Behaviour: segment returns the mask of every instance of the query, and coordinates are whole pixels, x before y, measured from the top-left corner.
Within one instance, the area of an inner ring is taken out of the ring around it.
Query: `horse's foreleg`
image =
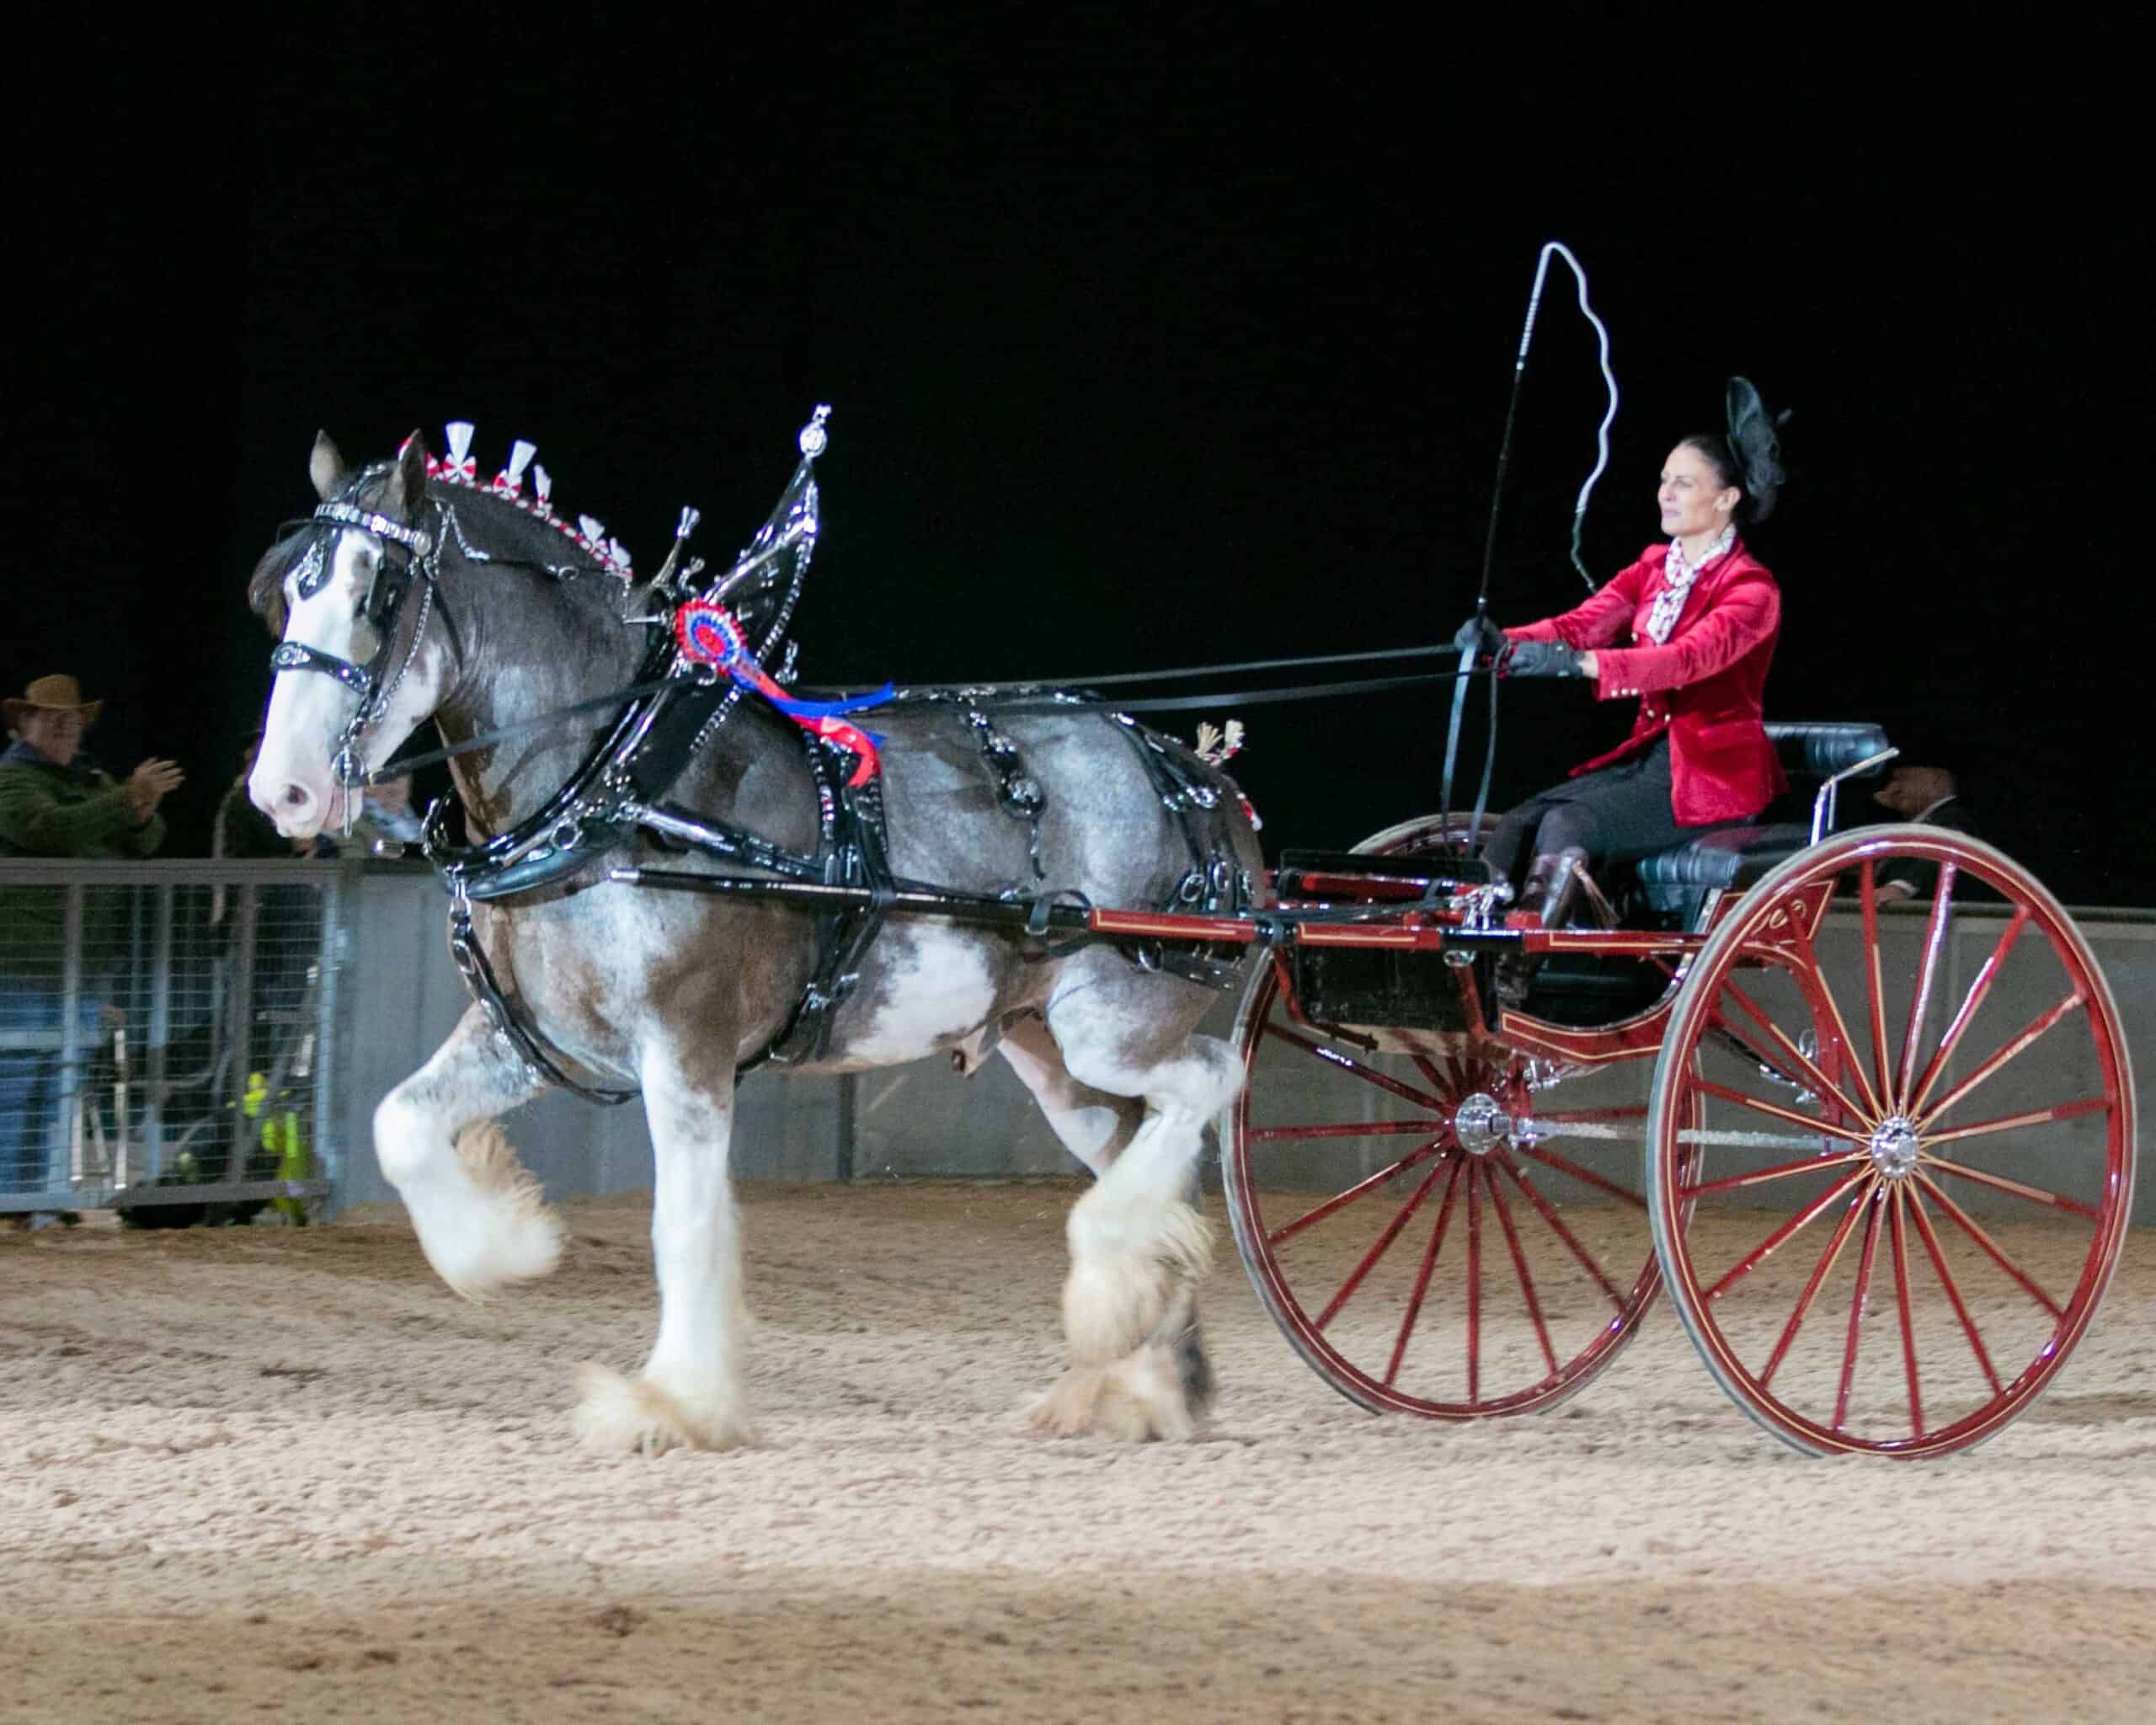
[[[404,1201],[427,1259],[451,1290],[471,1299],[550,1272],[558,1259],[562,1232],[531,1178],[492,1120],[544,1089],[477,1006],[470,1008],[427,1065],[384,1097],[374,1116],[376,1152],[384,1173]]]
[[[691,1073],[670,1050],[647,1057],[641,1076],[656,1164],[651,1234],[661,1302],[659,1335],[642,1372],[633,1380],[594,1364],[584,1367],[577,1427],[585,1440],[603,1450],[657,1454],[677,1446],[718,1450],[753,1441],[743,1385],[747,1319],[743,1295],[739,1223],[728,1164],[733,1102],[732,1074]]]
[[[1186,1437],[1211,1391],[1211,1377],[1197,1333],[1196,1289],[1210,1260],[1210,1230],[1189,1199],[1204,1125],[1233,1095],[1240,1074],[1231,1050],[1214,1039],[1193,1035],[1156,1059],[1134,1059],[1126,1035],[1091,1013],[1060,1021],[1050,1014],[1067,1065],[1081,1081],[1099,1090],[1144,1096],[1144,1122],[1098,1181],[1075,1204],[1065,1225],[1071,1260],[1062,1305],[1071,1367],[1034,1411],[1037,1428],[1059,1434],[1092,1431],[1128,1439]]]

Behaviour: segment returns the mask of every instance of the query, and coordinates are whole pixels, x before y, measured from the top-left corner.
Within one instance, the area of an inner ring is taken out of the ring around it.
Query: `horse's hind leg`
[[[669,1049],[648,1053],[640,1073],[654,1152],[652,1236],[661,1301],[659,1334],[642,1372],[632,1380],[595,1364],[583,1367],[576,1424],[580,1435],[596,1449],[657,1454],[675,1447],[723,1450],[753,1441],[743,1383],[747,1319],[743,1295],[739,1222],[728,1164],[734,1095],[730,1067],[717,1076],[695,1069]]]
[[[1096,1176],[1104,1173],[1135,1135],[1144,1120],[1145,1105],[1141,1097],[1113,1095],[1081,1083],[1071,1076],[1059,1049],[1041,1019],[1029,1015],[1010,1024],[997,1048],[1034,1097],[1051,1128],[1069,1152]]]
[[[545,1207],[538,1188],[491,1121],[545,1088],[477,1006],[471,1007],[427,1065],[386,1095],[373,1117],[377,1155],[384,1173],[404,1201],[427,1259],[451,1289],[467,1297],[479,1298],[499,1287],[543,1275],[555,1268],[560,1248],[560,1226]]]
[[[1062,1305],[1071,1366],[1034,1411],[1037,1428],[1060,1434],[1091,1431],[1127,1439],[1187,1437],[1213,1386],[1197,1331],[1196,1288],[1209,1261],[1210,1231],[1190,1199],[1203,1127],[1231,1097],[1241,1075],[1231,1050],[1218,1039],[1187,1032],[1205,1002],[1175,983],[1099,972],[1051,1001],[1047,1017],[1071,1076],[1093,1090],[1144,1098],[1144,1120],[1094,1186],[1075,1204],[1065,1226],[1071,1261]]]

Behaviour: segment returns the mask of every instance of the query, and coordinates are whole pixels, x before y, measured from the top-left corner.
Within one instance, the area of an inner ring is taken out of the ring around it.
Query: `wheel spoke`
[[[1258,1142],[1403,1135],[1428,1136],[1435,1123],[1427,1119],[1420,1120],[1392,1121],[1374,1123],[1343,1123],[1248,1129],[1246,1135],[1250,1142]]]
[[[1803,949],[1809,961],[1809,975],[1817,991],[1818,1000],[1831,1019],[1840,1047],[1848,1053],[1847,1065],[1870,1114],[1875,1118],[1885,1112],[1862,1060],[1857,1057],[1855,1045],[1822,968],[1817,963],[1816,949],[1807,943]]]
[[[1350,1276],[1316,1320],[1314,1327],[1321,1332],[1351,1297],[1407,1224],[1444,1171],[1442,1161],[1429,1173],[1364,1255]]]
[[[1785,1034],[1745,991],[1732,983],[1724,982],[1721,992],[1735,1000],[1770,1037],[1782,1053],[1796,1065],[1803,1084],[1823,1101],[1833,1101],[1849,1119],[1860,1119],[1863,1110]]]
[[[1952,1276],[1935,1236],[1920,1194],[1910,1192],[1908,1204],[1940,1282],[1954,1308],[1975,1356],[1995,1395],[2003,1394],[2003,1386],[1982,1341],[1980,1333]]]
[[[1464,1088],[1463,1085],[1456,1083],[1449,1087],[1444,1077],[1438,1071],[1433,1062],[1426,1056],[1418,1054],[1412,1056],[1412,1063],[1429,1084],[1433,1091],[1442,1096],[1449,1091],[1454,1093]]]
[[[1860,1256],[1846,1334],[1845,1347],[1832,1427],[1838,1433],[1845,1426],[1860,1337],[1860,1322],[1867,1302],[1885,1204],[1876,1186],[1867,1196],[1867,1212],[1864,1244]]]
[[[1922,1140],[1928,1146],[1964,1139],[2073,1119],[2107,1108],[2110,1105],[2109,1098],[2097,1097],[1941,1131],[1924,1133]]]
[[[1452,1157],[1445,1191],[1428,1245],[1418,1268],[1417,1279],[1396,1338],[1382,1383],[1390,1389],[1395,1383],[1426,1295],[1453,1210],[1463,1156]]]
[[[1893,1058],[1887,1038],[1874,860],[1867,856],[1860,862],[1860,900],[1863,936],[1866,954],[1865,969],[1867,1002],[1874,1057],[1876,1092],[1882,1103],[1882,1112],[1890,1108],[1893,1092],[1889,1068]]]
[[[1826,1245],[1758,1380],[1761,1389],[1766,1389],[1794,1341],[1819,1290],[1831,1270],[1867,1200],[1868,1192],[1860,1192],[1850,1202],[1843,1218]]]
[[[1348,1072],[1375,1087],[1437,1114],[1445,1112],[1438,1098],[1416,1090],[1352,1058],[1282,1025],[1268,1023],[1264,1028],[1266,1033],[1299,1048],[1317,1059]]]
[[[1910,1099],[1911,1084],[1947,929],[1950,926],[1952,889],[1959,870],[1953,862],[1941,864],[1925,937],[1924,948],[1893,1092],[1897,1109],[1906,1108]]]
[[[1480,1359],[1481,1258],[1481,1210],[1480,1169],[1473,1162],[1467,1167],[1467,1311],[1466,1363],[1468,1404],[1479,1405]]]
[[[1914,1333],[1905,1219],[1907,1189],[1897,1183],[1892,1192],[1892,1244],[1909,1410],[1915,1437],[1921,1438],[1925,1432]]]
[[[1859,1167],[1774,1231],[1771,1235],[1705,1293],[1709,1301],[1719,1297],[1733,1284],[1753,1269],[1785,1242],[1866,1178],[1869,1169]]]
[[[1915,1176],[1924,1189],[1957,1225],[2018,1284],[2055,1317],[2063,1317],[2065,1311],[2026,1273],[2011,1260],[1984,1230],[1964,1212],[1929,1175],[1920,1171]]]
[[[2086,995],[2078,987],[1969,1073],[1967,1076],[1930,1107],[1919,1123],[1919,1127],[1946,1113],[1975,1089],[2054,1028],[2068,1013],[2086,1004]]]
[[[1554,1349],[1518,1236],[1500,1183],[1493,1178],[1486,1181],[1492,1204],[1519,1279],[1526,1306],[1550,1376],[1554,1378],[1558,1370]]]
[[[1625,1298],[1560,1215],[1555,1205],[1524,1177],[1509,1158],[1500,1154],[1500,1165],[1520,1192],[1603,1290],[1620,1314],[1626,1309]]]
[[[1520,1143],[1514,1146],[1519,1154],[1564,1173],[1569,1177],[1644,1210],[1645,1199],[1565,1156],[1530,1143]]]
[[[1296,1234],[1336,1213],[1408,1168],[1437,1153],[1440,1140],[1431,1139],[1387,1167],[1370,1175],[1267,1236],[1269,1244],[1277,1247]]]
[[[2028,907],[2019,905],[1993,950],[1981,967],[1960,1007],[1956,1012],[1908,1103],[1903,1112],[1913,1115],[1921,1111],[1932,1087],[1944,1071],[1954,1049],[1996,979],[2005,959],[2031,918]]]
[[[1940,1173],[1951,1174],[2046,1205],[2081,1215],[2093,1221],[2101,1220],[2097,1210],[2063,1195],[1931,1155],[1919,1153],[1920,1163]]]
[[[1738,1189],[1776,1180],[1846,1166],[1863,1160],[1866,1153],[1859,1149],[1829,1156],[1819,1156],[1697,1184],[1680,1184],[1677,1189],[1678,1197],[1687,1200],[1725,1191]]]
[[[1805,1128],[1808,1131],[1857,1144],[1868,1144],[1869,1135],[1854,1129],[1808,1116],[1797,1111],[1748,1096],[1703,1078],[1694,1078],[1692,1086],[1697,1090],[1741,1107]]]

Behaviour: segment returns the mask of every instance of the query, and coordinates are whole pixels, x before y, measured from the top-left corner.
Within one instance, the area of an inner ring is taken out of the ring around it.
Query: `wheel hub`
[[[1453,1118],[1452,1127],[1454,1137],[1462,1150],[1476,1156],[1486,1156],[1509,1140],[1513,1122],[1494,1097],[1484,1092],[1476,1092],[1460,1102]]]
[[[1886,1119],[1874,1132],[1869,1144],[1870,1155],[1880,1176],[1889,1180],[1898,1180],[1912,1175],[1918,1166],[1920,1140],[1913,1123],[1900,1115]]]

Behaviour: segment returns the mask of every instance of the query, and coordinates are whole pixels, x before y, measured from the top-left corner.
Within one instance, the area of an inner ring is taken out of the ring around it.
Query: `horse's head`
[[[308,469],[321,504],[309,521],[266,553],[249,580],[249,601],[282,639],[270,658],[275,677],[261,745],[248,782],[250,797],[288,838],[311,837],[342,815],[358,788],[440,704],[451,660],[446,638],[432,623],[441,512],[427,501],[426,451],[415,433],[396,460],[350,472],[327,434],[318,436]]]

